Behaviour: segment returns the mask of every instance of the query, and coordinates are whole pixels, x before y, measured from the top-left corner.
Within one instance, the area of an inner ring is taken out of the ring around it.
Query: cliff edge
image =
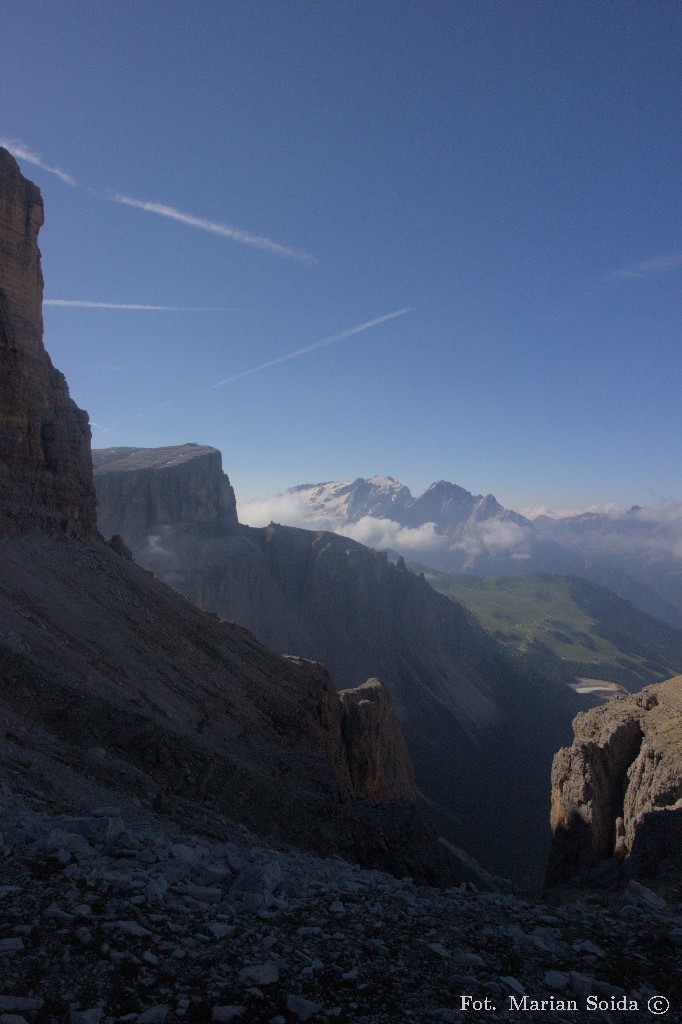
[[[575,718],[574,725],[575,739],[572,746],[559,750],[553,762],[551,822],[553,836],[547,878],[548,884],[556,884],[589,871],[607,861],[620,862],[629,875],[653,876],[668,862],[682,860],[682,675],[646,688],[637,694],[616,698]]]
[[[96,450],[92,454],[98,494],[98,526],[104,536],[119,534],[128,538],[128,543],[135,547],[146,542],[149,536],[169,528],[191,532],[196,529],[212,536],[229,535],[236,530],[238,523],[235,496],[227,476],[223,473],[221,452],[212,447],[191,443],[154,449],[119,448]]]
[[[70,397],[64,376],[54,367],[43,345],[42,297],[43,283],[37,237],[44,220],[43,203],[39,188],[23,177],[14,157],[0,147],[0,536],[17,535],[32,527],[81,538],[96,536],[96,503],[90,451],[90,431],[87,413],[79,409]]]

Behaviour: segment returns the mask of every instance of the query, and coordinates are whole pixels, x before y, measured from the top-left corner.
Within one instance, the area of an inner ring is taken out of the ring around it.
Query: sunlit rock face
[[[673,859],[682,860],[682,675],[644,689],[641,693],[618,698],[578,716],[574,723],[575,739],[572,746],[558,751],[552,768],[552,798],[551,819],[553,838],[548,875],[549,883],[562,882],[609,861],[635,874],[652,875]]]
[[[72,402],[64,376],[53,365],[43,345],[42,299],[43,283],[37,237],[44,220],[42,197],[38,188],[23,177],[15,160],[6,150],[0,148],[0,535],[16,535],[32,527],[82,538],[96,535],[96,504],[90,452],[90,431],[87,414]]]

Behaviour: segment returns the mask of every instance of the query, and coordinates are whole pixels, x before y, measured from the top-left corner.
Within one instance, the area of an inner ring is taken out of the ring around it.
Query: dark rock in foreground
[[[230,1021],[257,1024],[337,1021],[341,1024],[490,1024],[490,1020],[519,1022],[524,998],[546,1001],[544,1010],[529,1007],[528,1018],[537,1024],[612,1024],[616,1020],[646,1020],[648,1000],[669,999],[672,1010],[662,1019],[679,1024],[682,993],[678,968],[682,939],[682,909],[679,890],[664,898],[634,881],[622,893],[550,893],[541,901],[500,893],[478,893],[471,884],[438,891],[334,859],[322,860],[299,851],[275,852],[243,829],[226,826],[219,842],[182,831],[126,798],[112,806],[112,794],[102,787],[84,786],[74,806],[59,809],[31,779],[10,787],[0,781],[0,1018],[10,1024],[136,1024]],[[629,1013],[610,1010],[625,999]],[[496,1012],[479,1009],[487,997]]]

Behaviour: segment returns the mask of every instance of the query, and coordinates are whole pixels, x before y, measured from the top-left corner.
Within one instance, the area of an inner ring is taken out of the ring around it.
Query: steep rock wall
[[[392,800],[371,806],[351,780],[342,701],[323,667],[300,659],[278,657],[259,644],[247,630],[210,615],[103,544],[43,536],[0,539],[0,783],[5,772],[42,779],[41,785],[68,787],[65,796],[77,801],[80,779],[126,794],[190,829],[220,836],[223,815],[278,843],[291,844],[429,881],[451,883],[460,877],[419,807]]]
[[[559,883],[610,860],[622,861],[632,873],[655,873],[662,862],[682,854],[682,675],[645,689],[641,693],[617,698],[576,717],[574,724],[575,739],[571,747],[559,750],[553,762],[551,822],[553,837],[547,879],[550,884]]]
[[[228,534],[237,528],[237,514],[234,492],[222,468],[221,453],[212,447],[189,444],[156,449],[112,448],[93,452],[95,480],[99,498],[99,529],[106,536],[119,533],[133,546],[145,543],[148,537],[169,527],[191,531],[195,527],[216,536]]]
[[[37,187],[22,176],[15,159],[5,150],[0,148],[0,535],[16,535],[33,526],[82,538],[94,536],[96,529],[96,502],[92,476],[88,415],[71,401],[64,375],[54,368],[42,342],[43,326],[41,307],[43,283],[37,237],[44,220],[42,197]]]

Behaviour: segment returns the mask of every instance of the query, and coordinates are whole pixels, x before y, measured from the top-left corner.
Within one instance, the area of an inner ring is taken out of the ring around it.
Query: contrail
[[[58,167],[46,164],[39,155],[31,151],[22,143],[17,140],[12,140],[0,139],[0,146],[8,150],[15,158],[23,160],[40,168],[56,176],[61,180],[71,186],[76,187],[78,184],[75,178]]]
[[[372,328],[393,319],[406,314],[411,311],[411,307],[405,307],[334,335],[312,344],[293,351],[285,355],[229,377],[205,389],[209,391],[271,367],[299,357],[303,355],[330,345]]]
[[[157,214],[192,227],[228,238],[239,243],[264,250],[273,254],[312,263],[317,263],[316,259],[309,253],[282,245],[266,237],[254,235],[239,228],[197,217],[163,204],[140,200],[120,194],[114,194],[110,198],[116,202]]]
[[[121,204],[148,211],[195,228],[224,237],[236,242],[268,252],[272,254],[316,265],[318,260],[308,252],[280,244],[265,236],[256,235],[239,228],[195,216],[178,210],[165,204],[141,200],[109,190],[102,192],[82,185],[71,175],[57,167],[46,163],[39,154],[32,151],[20,141],[0,138],[0,147],[4,147],[16,158],[37,166],[54,175],[72,187],[83,189],[100,198],[105,197],[110,200]]]
[[[110,303],[81,300],[48,299],[43,301],[43,305],[61,307],[95,309],[111,309],[157,311],[208,312],[224,312],[230,309],[225,307],[181,307],[154,305]]]

